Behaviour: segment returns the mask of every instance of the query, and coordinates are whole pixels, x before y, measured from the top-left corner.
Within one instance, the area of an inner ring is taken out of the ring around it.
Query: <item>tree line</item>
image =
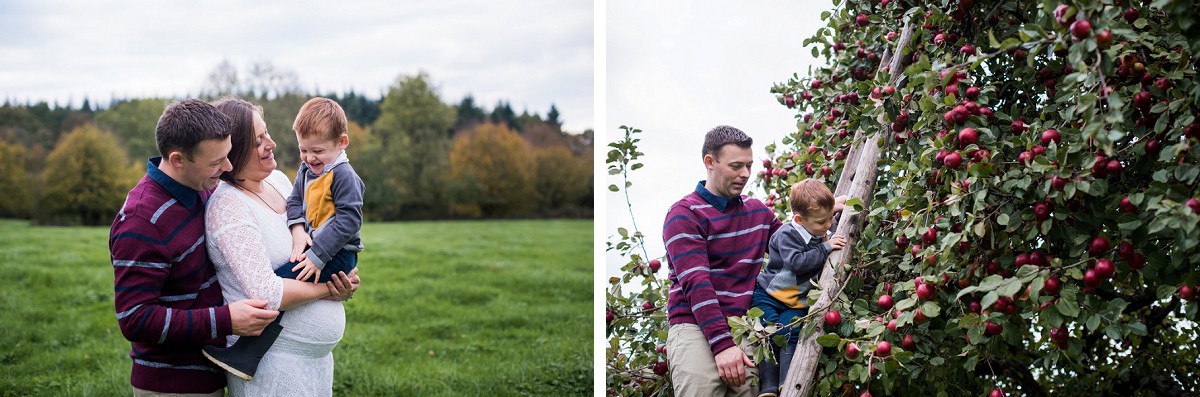
[[[470,94],[456,104],[445,103],[427,74],[400,76],[377,100],[355,93],[312,94],[301,91],[292,73],[254,64],[247,76],[239,78],[233,67],[224,62],[214,70],[199,98],[212,99],[234,94],[262,106],[268,129],[279,145],[275,154],[281,171],[294,178],[299,163],[296,139],[291,126],[298,108],[308,99],[317,95],[334,99],[346,110],[351,144],[346,151],[367,186],[363,215],[370,221],[479,218],[591,217],[593,210],[592,168],[593,130],[573,134],[562,130],[561,115],[553,104],[544,116],[526,111],[518,115],[507,101],[501,101],[489,111],[479,106]],[[0,161],[0,183],[8,192],[0,197],[0,217],[25,218],[44,224],[104,225],[111,221],[121,205],[125,194],[145,172],[146,158],[158,155],[153,133],[158,117],[173,98],[116,99],[101,109],[85,98],[79,108],[46,103],[16,104],[6,101],[0,108]]]

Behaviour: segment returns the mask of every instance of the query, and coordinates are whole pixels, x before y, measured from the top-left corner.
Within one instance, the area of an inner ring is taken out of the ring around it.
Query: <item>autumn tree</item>
[[[380,105],[381,115],[372,128],[373,135],[378,140],[382,150],[380,156],[383,165],[389,172],[389,176],[377,187],[389,201],[373,204],[383,206],[385,215],[420,218],[444,216],[448,211],[441,173],[446,169],[450,141],[447,135],[456,120],[454,108],[442,102],[436,88],[429,81],[429,75],[421,73],[414,76],[401,76],[390,89]]]
[[[38,202],[44,206],[43,221],[81,222],[85,225],[103,225],[108,223],[120,208],[126,194],[136,182],[137,177],[132,173],[125,153],[111,134],[88,124],[77,128],[66,135],[49,155],[42,183],[45,187]]]
[[[0,186],[4,187],[5,193],[0,196],[0,217],[13,217],[24,218],[29,216],[30,194],[30,181],[25,169],[26,149],[18,145],[7,143],[0,139],[0,158],[6,159],[0,165]]]
[[[573,155],[565,146],[550,146],[536,149],[534,153],[534,163],[535,167],[534,184],[539,212],[548,213],[576,210],[581,197],[587,195],[587,191],[592,190],[591,162]]]
[[[456,213],[468,216],[502,217],[527,215],[532,209],[533,201],[534,163],[528,145],[513,131],[502,125],[484,122],[455,139],[453,148],[450,152],[450,172],[453,179],[461,185],[451,199]]]

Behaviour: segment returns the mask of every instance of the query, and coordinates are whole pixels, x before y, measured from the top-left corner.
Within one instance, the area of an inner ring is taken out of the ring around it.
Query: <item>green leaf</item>
[[[1098,314],[1094,314],[1084,323],[1089,331],[1094,331],[1098,329],[1100,324],[1100,318]]]
[[[985,295],[981,301],[981,306],[985,308],[990,307],[994,302],[998,300],[999,296],[997,292],[994,290],[989,292]]]
[[[940,308],[936,302],[928,301],[921,305],[922,314],[929,318],[940,316]]]
[[[855,198],[850,198],[846,201],[844,205],[847,206],[853,207],[857,210],[861,211],[864,204],[861,199],[854,197]]]
[[[1077,302],[1073,299],[1069,299],[1065,296],[1059,299],[1059,303],[1056,305],[1059,312],[1065,316],[1070,317],[1076,317],[1079,315],[1080,309]]]
[[[1007,226],[1009,221],[1009,215],[1004,213],[997,215],[997,223],[1003,226]]]
[[[619,190],[619,188],[614,184],[610,185],[609,185],[608,189],[613,192],[618,192]]]
[[[819,345],[826,347],[837,347],[841,340],[839,336],[831,333],[822,335],[816,340]]]

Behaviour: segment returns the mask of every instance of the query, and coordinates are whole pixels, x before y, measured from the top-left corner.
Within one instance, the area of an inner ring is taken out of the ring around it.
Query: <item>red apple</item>
[[[980,91],[978,87],[975,86],[971,86],[967,88],[965,92],[965,96],[969,99],[973,100],[978,98],[980,94]]]
[[[869,22],[869,17],[865,14],[859,14],[856,18],[856,24],[860,27],[865,27],[869,25],[870,21]],[[1088,27],[1090,30],[1090,25]]]
[[[852,360],[856,359],[860,354],[860,350],[856,343],[851,343],[846,346],[845,353],[846,358]]]
[[[1200,199],[1194,198],[1190,198],[1185,205],[1190,209],[1191,209],[1194,214],[1200,214]]]
[[[1057,143],[1061,142],[1061,137],[1057,130],[1049,129],[1044,131],[1041,137],[1041,141],[1044,146],[1049,146],[1051,142]]]
[[[888,321],[886,328],[890,331],[892,332],[896,332],[897,330],[897,324],[895,319],[893,319]]]
[[[649,301],[645,301],[642,306],[644,310],[648,311],[652,311],[655,307],[653,303]]]
[[[990,392],[989,397],[1005,397],[1005,393],[1002,389],[996,388],[998,389],[994,389]]]
[[[888,310],[892,308],[893,304],[893,298],[889,295],[881,295],[878,299],[877,303],[882,310]]]
[[[1081,19],[1082,20],[1077,20],[1071,24],[1070,29],[1071,33],[1077,40],[1081,40],[1089,36],[1091,32],[1091,25],[1089,21]]]
[[[959,168],[962,164],[963,160],[961,155],[956,152],[950,152],[944,157],[943,162],[948,168],[955,169]]]
[[[1089,269],[1085,271],[1083,281],[1086,286],[1094,288],[1100,286],[1101,282],[1102,282],[1101,277],[1097,275],[1095,270]]]
[[[1089,253],[1093,256],[1099,256],[1105,253],[1110,249],[1110,245],[1107,239],[1101,236],[1102,237],[1095,237],[1089,245]]]
[[[1044,283],[1043,290],[1046,294],[1051,295],[1056,295],[1060,292],[1061,288],[1061,281],[1055,276],[1049,276]]]
[[[927,321],[928,321],[928,317],[923,314],[922,310],[919,307],[914,313],[914,317],[913,321],[917,324],[921,324]]]
[[[922,234],[922,243],[925,245],[931,245],[935,243],[937,238],[937,232],[936,228],[930,227],[926,232]]]
[[[609,324],[613,321],[615,317],[611,311],[607,311],[606,314],[606,325]]]
[[[890,356],[891,352],[891,346],[889,342],[885,341],[881,341],[877,346],[875,351],[875,355],[879,357],[886,357]]]
[[[1014,265],[1018,268],[1025,265],[1029,264],[1029,255],[1025,253],[1019,253],[1015,258]]]
[[[1128,196],[1122,198],[1119,204],[1119,208],[1121,212],[1130,213],[1135,212],[1137,208],[1133,205]]]
[[[1135,252],[1128,260],[1129,265],[1132,269],[1136,270],[1140,269],[1144,267],[1146,263],[1146,258],[1143,254]]]
[[[1013,133],[1020,134],[1024,132],[1026,128],[1025,124],[1018,120],[1011,122],[1010,129]]]
[[[1111,278],[1115,273],[1115,266],[1110,260],[1106,259],[1100,259],[1096,264],[1094,268],[1096,275],[1102,278],[1107,279]]]
[[[1135,8],[1131,7],[1124,14],[1124,18],[1129,24],[1133,24],[1140,16],[1140,12]]]
[[[1003,331],[1003,325],[993,323],[989,321],[985,326],[985,335],[989,336],[993,336],[998,335]]]
[[[916,349],[915,341],[912,335],[905,335],[902,341],[902,345],[901,346],[903,350],[910,351],[915,351]]]
[[[964,55],[974,55],[976,51],[974,47],[973,46],[968,44],[969,45],[963,45],[960,49],[960,53]]]
[[[1063,191],[1069,180],[1064,178],[1059,177],[1056,175],[1052,178],[1051,183],[1053,188],[1058,191]]]
[[[972,144],[976,143],[978,139],[978,135],[977,131],[973,128],[968,127],[963,129],[962,129],[958,135],[958,147],[961,149]]]
[[[661,261],[657,259],[655,259],[650,261],[648,265],[652,273],[653,272],[658,272],[661,267]]]
[[[1119,161],[1115,160],[1110,160],[1106,165],[1106,174],[1111,177],[1115,177],[1119,176],[1123,170],[1123,166]]]
[[[1179,294],[1180,298],[1186,300],[1190,301],[1196,297],[1196,290],[1192,287],[1188,285],[1184,284],[1179,288]]]
[[[815,80],[811,82],[811,88],[814,89],[819,89],[821,86],[821,81],[819,80]]]
[[[932,285],[928,283],[924,283],[916,287],[916,293],[919,299],[924,300],[930,300],[934,298],[936,294],[936,288]]]
[[[1113,37],[1109,30],[1102,30],[1096,34],[1096,38],[1097,44],[1101,49],[1106,49],[1110,47],[1113,41]]]
[[[1034,212],[1035,218],[1040,221],[1046,220],[1050,217],[1051,209],[1047,204],[1043,203],[1039,203],[1035,205]]]
[[[836,326],[840,324],[842,320],[840,312],[835,310],[832,310],[825,313],[825,324],[828,326]]]
[[[973,313],[980,314],[982,310],[981,304],[977,301],[972,301],[968,306],[969,310]]]
[[[660,361],[655,364],[653,368],[653,372],[657,375],[661,376],[666,374],[668,370],[668,363],[664,361]]]

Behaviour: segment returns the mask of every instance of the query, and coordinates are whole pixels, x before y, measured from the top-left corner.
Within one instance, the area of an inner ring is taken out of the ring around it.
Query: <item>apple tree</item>
[[[1200,319],[1196,288],[1200,283],[1200,101],[1197,53],[1200,36],[1192,21],[1197,7],[1183,1],[1060,0],[987,2],[967,0],[915,1],[834,1],[834,9],[821,15],[828,24],[805,42],[825,64],[772,87],[782,105],[796,109],[797,131],[770,148],[760,177],[767,202],[784,215],[787,187],[803,178],[820,178],[843,193],[849,180],[859,178],[862,209],[842,221],[852,240],[843,257],[834,256],[808,300],[814,306],[802,326],[814,349],[809,357],[798,351],[782,395],[1032,395],[1194,395],[1200,388]]]
[[[651,258],[643,244],[644,236],[633,219],[632,231],[625,227],[618,227],[616,241],[607,241],[607,251],[614,252],[626,262],[621,265],[622,275],[608,279],[605,304],[606,344],[606,387],[608,395],[633,396],[671,396],[665,351],[665,344],[668,326],[666,309],[669,280],[658,274],[663,264],[660,258]],[[621,177],[622,185],[609,185],[610,192],[625,192],[625,204],[632,214],[632,204],[628,196],[628,190],[632,185],[628,177],[631,172],[643,166],[638,160],[643,154],[636,148],[640,139],[635,137],[641,130],[621,125],[624,137],[610,143],[606,161],[609,175]]]

